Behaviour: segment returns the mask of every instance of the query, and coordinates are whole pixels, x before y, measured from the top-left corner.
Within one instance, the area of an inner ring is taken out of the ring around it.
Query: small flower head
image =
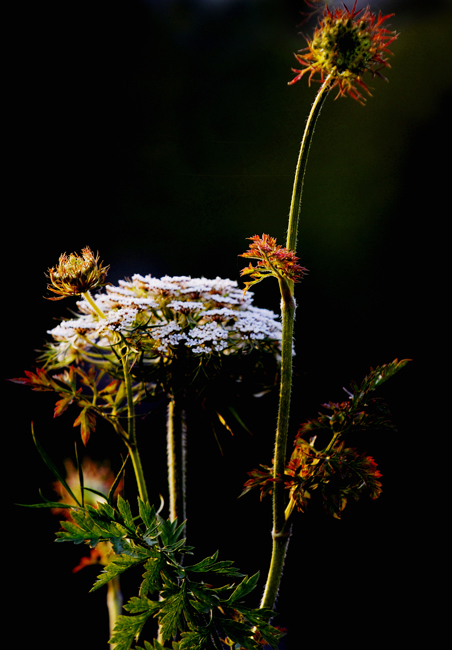
[[[60,257],[58,265],[49,269],[48,274],[50,281],[47,288],[58,296],[48,298],[51,300],[59,300],[65,297],[80,295],[92,289],[103,286],[109,267],[102,266],[102,262],[99,263],[99,253],[95,256],[89,247],[85,247],[80,255],[73,253],[68,256],[64,253]]]
[[[245,292],[253,285],[270,276],[294,282],[299,282],[307,270],[298,264],[298,258],[293,251],[276,244],[276,238],[263,234],[261,239],[258,235],[249,238],[253,243],[249,245],[249,250],[239,256],[243,257],[255,259],[259,260],[255,267],[251,263],[241,271],[241,275],[250,275],[252,280],[245,283]]]
[[[338,96],[349,95],[361,103],[366,101],[356,87],[357,84],[370,95],[369,88],[362,78],[366,71],[375,76],[385,79],[379,70],[390,66],[385,55],[392,54],[387,47],[397,38],[397,34],[386,29],[382,25],[392,14],[382,16],[380,12],[377,16],[371,12],[369,6],[364,10],[356,10],[356,0],[351,11],[345,6],[332,10],[325,8],[312,39],[306,39],[308,46],[295,55],[297,61],[305,67],[301,70],[293,69],[298,75],[288,84],[293,84],[309,71],[309,82],[317,74],[321,83],[330,76],[332,87],[338,87]]]

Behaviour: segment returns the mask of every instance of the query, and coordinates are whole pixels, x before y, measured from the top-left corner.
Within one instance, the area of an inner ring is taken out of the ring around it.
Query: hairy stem
[[[286,462],[292,381],[293,332],[295,313],[295,303],[293,297],[293,283],[280,279],[282,322],[282,348],[279,405],[274,454],[274,478],[283,478]],[[261,607],[274,608],[282,575],[285,556],[291,532],[288,521],[292,508],[286,510],[284,482],[280,481],[274,484],[273,497],[272,557],[262,600]],[[330,89],[330,78],[328,77],[319,90],[308,117],[300,149],[295,175],[289,217],[286,247],[295,252],[297,241],[299,220],[300,216],[305,172],[311,143],[317,119]]]
[[[303,185],[310,148],[316,123],[322,108],[330,89],[330,76],[328,76],[318,91],[307,120],[298,158],[295,175],[289,216],[286,246],[289,250],[296,250],[299,221],[301,210]]]
[[[292,377],[293,326],[295,307],[291,291],[288,284],[282,279],[280,286],[282,297],[282,325],[283,329],[282,340],[281,371],[279,404],[274,457],[274,478],[283,477],[285,468],[290,408]],[[282,575],[283,565],[291,530],[286,530],[285,507],[285,492],[283,482],[275,482],[273,489],[273,519],[272,542],[272,556],[261,606],[272,609],[275,603]]]
[[[180,402],[181,396],[176,399],[173,395],[170,400],[168,407],[167,428],[167,452],[168,474],[168,482],[170,505],[170,514],[171,520],[178,519],[179,523],[185,521],[186,517],[186,491],[185,487],[186,473],[186,434],[185,415],[183,407]]]

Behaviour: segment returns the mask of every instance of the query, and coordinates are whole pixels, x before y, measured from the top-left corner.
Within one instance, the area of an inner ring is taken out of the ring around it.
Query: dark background
[[[67,315],[70,302],[47,302],[45,272],[62,254],[90,245],[111,266],[110,281],[140,273],[238,278],[247,237],[265,232],[284,242],[295,164],[305,121],[317,88],[304,80],[291,88],[293,52],[305,46],[299,29],[301,2],[260,0],[125,1],[18,3],[8,17],[10,44],[6,60],[8,95],[6,196],[3,226],[5,377],[15,377],[34,367],[35,357],[56,317]],[[382,389],[398,427],[398,434],[370,435],[360,446],[375,457],[384,476],[381,499],[349,505],[340,522],[313,511],[296,520],[274,622],[289,628],[285,650],[341,642],[352,648],[402,645],[426,635],[433,647],[442,608],[436,597],[443,558],[440,492],[435,476],[445,471],[443,440],[449,426],[442,372],[448,358],[445,337],[446,224],[450,219],[448,185],[450,174],[451,2],[387,0],[370,6],[397,15],[388,22],[402,35],[393,45],[389,83],[373,80],[374,95],[364,108],[349,98],[326,102],[316,131],[308,168],[297,254],[310,273],[297,289],[296,372],[293,394],[293,431],[325,401],[343,399],[342,386],[395,357],[414,360]],[[17,648],[37,642],[48,648],[107,648],[105,593],[87,594],[98,572],[94,566],[74,575],[70,573],[87,549],[53,543],[58,521],[48,512],[21,509],[11,504],[37,502],[39,487],[48,495],[52,478],[31,443],[30,420],[42,444],[57,461],[72,453],[75,434],[70,416],[52,421],[53,399],[5,381],[4,424],[8,522],[4,534],[6,566],[15,566],[2,587],[11,595],[10,610]],[[236,501],[248,470],[272,459],[276,399],[271,396],[244,406],[242,415],[254,434],[217,432],[224,451],[221,456],[209,422],[199,419],[189,430],[189,536],[201,555],[217,550],[250,575],[260,569],[262,587],[270,555],[271,506],[253,494]],[[141,439],[153,499],[164,489],[164,415],[160,413]],[[118,463],[119,446],[102,426],[86,453]],[[278,311],[279,300],[276,282],[256,286],[255,304]]]

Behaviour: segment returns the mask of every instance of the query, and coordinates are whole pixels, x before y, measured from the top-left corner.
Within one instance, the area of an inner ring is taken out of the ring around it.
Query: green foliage
[[[380,399],[373,397],[372,393],[383,383],[407,364],[409,360],[395,360],[391,363],[372,369],[360,384],[352,382],[348,393],[349,399],[340,403],[330,402],[322,406],[328,411],[302,424],[294,441],[294,449],[283,476],[274,476],[273,467],[263,465],[249,473],[250,478],[245,484],[243,494],[256,487],[260,488],[261,497],[271,493],[275,482],[283,482],[288,490],[290,499],[289,508],[286,512],[287,518],[295,505],[300,512],[305,509],[313,491],[318,491],[321,495],[326,512],[339,519],[349,497],[358,500],[363,493],[375,500],[381,493],[380,473],[373,458],[345,445],[344,437],[367,430],[395,429],[389,418],[389,411],[385,403]],[[317,449],[315,445],[319,433],[329,436],[329,441],[323,448]]]
[[[89,506],[72,506],[70,519],[61,522],[62,530],[56,534],[58,542],[84,543],[94,548],[99,542],[110,542],[113,550],[108,563],[97,578],[92,590],[97,590],[129,569],[141,567],[143,572],[138,596],[132,597],[124,607],[127,614],[118,617],[111,640],[117,650],[128,650],[134,646],[148,621],[157,619],[162,643],[172,642],[177,650],[202,650],[210,648],[222,648],[220,639],[250,650],[258,650],[260,638],[275,649],[282,634],[268,622],[276,614],[272,611],[246,608],[244,600],[256,587],[259,575],[248,577],[240,573],[231,561],[218,561],[218,552],[191,565],[182,562],[184,557],[193,553],[192,547],[187,546],[182,538],[183,526],[176,521],[165,520],[149,505],[138,499],[138,515],[134,517],[130,504],[119,496],[116,509],[108,503],[98,503],[97,507]],[[153,645],[146,641],[144,649],[161,650],[166,647],[154,640]],[[226,584],[212,585],[219,576],[227,576],[232,582]]]

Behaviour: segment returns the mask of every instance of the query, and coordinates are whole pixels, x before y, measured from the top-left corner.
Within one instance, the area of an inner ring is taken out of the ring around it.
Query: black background
[[[265,232],[284,242],[294,169],[304,125],[316,88],[303,81],[290,88],[293,52],[305,46],[299,29],[301,4],[287,0],[128,1],[18,3],[8,16],[6,69],[8,118],[4,123],[8,143],[3,243],[5,379],[33,368],[35,357],[56,317],[68,315],[69,302],[47,302],[45,272],[62,254],[90,245],[111,266],[110,281],[140,273],[239,278],[247,237]],[[342,399],[342,386],[395,357],[414,360],[381,390],[390,405],[399,433],[369,436],[361,446],[375,457],[383,474],[383,493],[378,501],[350,504],[340,522],[313,511],[296,519],[274,622],[289,628],[285,650],[341,642],[351,647],[402,645],[425,634],[433,646],[442,608],[435,596],[443,571],[439,474],[443,474],[444,440],[449,426],[442,371],[449,359],[445,339],[445,282],[450,144],[450,48],[451,2],[386,1],[371,6],[397,15],[388,22],[402,35],[393,45],[389,83],[373,80],[373,96],[364,108],[350,99],[328,100],[317,127],[309,162],[297,253],[310,273],[297,290],[296,373],[293,394],[293,431],[325,401]],[[14,566],[5,583],[17,648],[37,642],[48,648],[107,648],[107,617],[104,591],[87,594],[99,570],[93,567],[71,574],[86,549],[52,542],[58,523],[49,512],[21,509],[11,504],[38,502],[38,487],[48,492],[52,478],[31,443],[30,420],[43,445],[56,461],[72,454],[74,436],[71,415],[52,421],[53,399],[5,381],[3,422],[8,516],[4,531],[4,567]],[[193,419],[189,433],[189,540],[201,554],[219,552],[249,574],[261,570],[261,589],[270,556],[271,505],[252,494],[236,501],[248,470],[272,458],[276,400],[270,396],[243,406],[243,417],[254,434],[217,432],[224,451],[222,456],[208,421]],[[142,444],[152,500],[164,490],[164,413],[142,432]],[[119,462],[119,446],[101,426],[86,454]],[[255,304],[278,311],[277,284],[268,281],[255,288]],[[134,586],[124,581],[125,594],[132,595]]]

